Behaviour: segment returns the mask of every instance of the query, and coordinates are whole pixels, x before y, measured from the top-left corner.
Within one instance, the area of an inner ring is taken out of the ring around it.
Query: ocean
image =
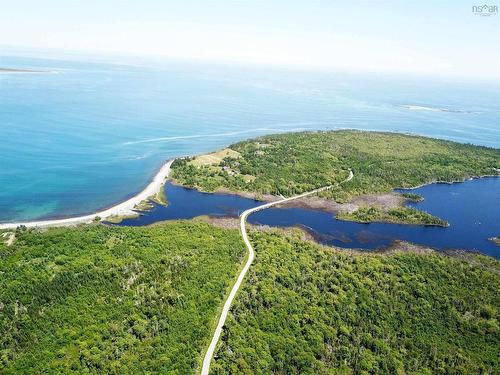
[[[144,188],[164,161],[171,158],[202,153],[223,147],[233,142],[264,134],[304,130],[328,130],[348,128],[414,133],[461,142],[500,148],[500,85],[492,82],[439,80],[396,76],[327,72],[180,62],[128,64],[65,61],[9,56],[0,56],[0,68],[21,68],[47,71],[43,73],[0,73],[0,222],[66,217],[94,212],[128,198]]]

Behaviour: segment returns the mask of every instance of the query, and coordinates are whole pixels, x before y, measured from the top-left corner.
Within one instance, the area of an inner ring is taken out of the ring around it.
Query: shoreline
[[[488,178],[500,177],[500,174],[492,174],[488,175],[483,175],[473,176],[460,180],[446,181],[438,180],[434,180],[428,183],[424,183],[413,187],[398,187],[393,190],[413,190],[418,189],[424,187],[428,185],[437,184],[442,184],[449,185],[459,183],[463,183],[479,179]]]
[[[171,172],[171,166],[175,159],[165,161],[153,179],[142,191],[131,197],[108,208],[104,208],[94,213],[64,218],[0,223],[0,230],[4,230],[15,229],[19,226],[23,225],[30,228],[37,227],[47,227],[66,226],[93,223],[98,216],[101,222],[114,217],[130,217],[139,215],[142,210],[135,207],[139,204],[149,199],[153,196],[160,192]],[[319,210],[336,214],[344,208],[348,207],[348,211],[352,210],[352,205],[356,206],[359,202],[359,200],[363,201],[363,196],[353,198],[353,201],[345,203],[339,203],[323,198],[310,199],[293,201],[287,206],[292,207]],[[255,192],[235,191],[223,188],[219,188],[212,192],[204,191],[197,187],[191,187],[185,186],[172,179],[172,184],[199,191],[205,193],[210,193],[234,195],[267,203],[275,202],[283,197],[266,194],[263,195]],[[385,193],[372,194],[366,195],[373,198],[394,196],[398,194],[397,190],[405,190],[409,191],[433,184],[447,184],[464,183],[472,180],[486,178],[500,178],[500,174],[495,174],[479,175],[467,177],[461,180],[445,181],[433,180],[417,186],[407,187],[396,187],[393,191]],[[396,203],[389,203],[390,206],[403,206],[404,199],[400,200]],[[500,169],[493,168],[499,173]]]
[[[291,208],[300,208],[318,210],[335,214],[343,210],[352,211],[358,206],[367,204],[366,200],[373,200],[376,206],[389,207],[405,207],[404,203],[409,199],[400,196],[398,190],[415,190],[426,186],[435,184],[452,185],[487,178],[500,178],[500,174],[492,174],[488,175],[481,175],[465,178],[461,180],[445,181],[441,181],[435,180],[412,187],[395,187],[391,192],[371,193],[354,197],[351,201],[345,203],[341,203],[325,198],[318,197],[314,198],[300,199],[288,203],[287,206]],[[182,185],[174,179],[170,182],[174,185],[189,189],[195,190],[201,193],[232,195],[267,203],[273,202],[282,199],[282,197],[274,195],[243,191],[235,191],[224,188],[219,188],[214,191],[206,191],[196,187]],[[395,201],[387,203],[377,201],[378,198],[383,199],[391,199],[391,196]]]
[[[138,215],[134,208],[140,203],[146,200],[160,192],[164,185],[170,173],[172,164],[175,159],[167,161],[163,164],[150,183],[140,192],[128,199],[115,205],[90,214],[60,219],[37,220],[31,221],[4,223],[0,223],[0,230],[15,229],[20,226],[23,225],[29,228],[38,227],[38,228],[47,227],[54,227],[75,225],[82,224],[88,224],[94,222],[97,216],[100,220],[116,216]]]

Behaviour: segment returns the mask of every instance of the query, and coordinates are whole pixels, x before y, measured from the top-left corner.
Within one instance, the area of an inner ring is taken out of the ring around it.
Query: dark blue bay
[[[322,243],[347,248],[359,248],[369,250],[384,248],[396,240],[403,240],[432,247],[441,250],[453,248],[481,252],[500,259],[500,248],[487,238],[500,235],[500,178],[491,177],[452,184],[432,184],[411,191],[425,197],[424,202],[414,203],[410,205],[445,219],[451,224],[448,228],[380,223],[363,224],[336,220],[332,214],[322,211],[298,208],[274,208],[252,214],[249,219],[249,223],[283,227],[300,226],[306,228]],[[219,194],[208,194],[170,184],[166,184],[166,192],[169,203],[168,207],[157,206],[137,219],[126,220],[120,225],[133,226],[141,226],[164,220],[187,219],[202,215],[237,217],[243,210],[262,204],[262,202],[233,195]]]
[[[169,183],[165,186],[168,203],[167,206],[156,205],[151,211],[145,213],[138,218],[124,220],[120,225],[131,226],[142,226],[165,220],[188,219],[203,215],[223,217],[237,217],[242,211],[255,206],[261,205],[262,202],[250,199],[243,198],[237,195],[225,194],[215,194],[203,193],[193,189],[189,189]]]

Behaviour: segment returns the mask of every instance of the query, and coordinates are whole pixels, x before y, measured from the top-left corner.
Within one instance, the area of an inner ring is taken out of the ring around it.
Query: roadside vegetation
[[[172,177],[181,184],[212,192],[223,188],[231,191],[290,196],[342,181],[348,174],[350,168],[354,173],[353,180],[322,195],[344,203],[358,195],[387,192],[398,187],[408,188],[435,181],[455,181],[483,175],[497,175],[500,167],[500,150],[411,135],[347,130],[324,132],[306,132],[266,136],[230,145],[222,159],[210,158],[211,162],[200,163],[198,158],[177,159],[172,166]]]
[[[362,207],[352,212],[340,212],[336,215],[336,219],[352,221],[363,223],[376,222],[381,222],[400,223],[447,227],[449,223],[424,211],[409,207],[396,207],[388,210],[384,210],[376,207]]]
[[[110,227],[99,225],[53,229],[41,232],[23,229],[16,232],[14,242],[9,246],[0,241],[0,374],[76,373],[109,373],[124,374],[157,373],[190,374],[201,364],[201,355],[212,335],[216,316],[244,258],[244,246],[237,230],[222,230],[200,222],[176,222],[140,228]]]
[[[432,251],[406,252],[395,251],[385,254],[343,252],[300,240],[299,235],[285,235],[280,231],[264,233],[253,231],[251,237],[257,256],[253,267],[231,310],[212,369],[211,374],[498,374],[500,370],[500,333],[499,329],[500,309],[500,262],[488,257],[461,253],[451,256]]]

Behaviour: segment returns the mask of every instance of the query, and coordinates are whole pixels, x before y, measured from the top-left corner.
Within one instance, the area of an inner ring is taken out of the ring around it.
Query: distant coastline
[[[25,69],[13,68],[6,68],[0,67],[0,73],[52,73],[52,71],[44,70]]]

